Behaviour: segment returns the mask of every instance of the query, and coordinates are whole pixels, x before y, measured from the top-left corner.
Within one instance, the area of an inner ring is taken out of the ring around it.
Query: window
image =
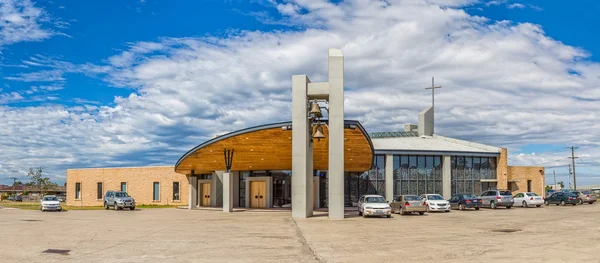
[[[238,207],[245,207],[246,205],[245,206],[246,184],[246,178],[249,177],[250,173],[251,172],[240,172],[239,181],[239,193],[238,197],[239,197],[238,203]]]
[[[97,185],[97,199],[99,199],[99,200],[103,198],[103,184],[102,182],[98,182]]]
[[[155,201],[159,201],[160,199],[160,183],[158,182],[154,182],[153,185],[153,200]]]
[[[401,195],[441,194],[442,194],[442,175],[443,171],[441,162],[442,156],[433,156],[397,155],[393,157],[394,177],[394,188],[393,190],[394,196]]]
[[[178,201],[180,200],[179,191],[179,182],[173,182],[173,200],[177,200]]]
[[[530,192],[531,192],[531,186],[532,180],[527,180],[527,191]]]
[[[127,192],[127,183],[125,182],[121,182],[121,191],[123,192]]]
[[[79,182],[78,181],[75,185],[75,199],[81,199],[81,183]]]
[[[459,156],[451,156],[451,194],[471,193],[478,195],[484,191],[492,189],[496,189],[496,182],[481,182],[481,179],[496,179],[496,158],[492,157],[481,157]]]

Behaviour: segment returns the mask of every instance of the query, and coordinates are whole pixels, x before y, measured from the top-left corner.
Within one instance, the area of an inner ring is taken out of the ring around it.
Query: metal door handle
[[[206,196],[209,198],[210,198],[210,195]]]
[[[256,194],[255,199],[258,199],[258,196]]]
[[[264,198],[262,197],[264,196],[260,195],[260,199]]]

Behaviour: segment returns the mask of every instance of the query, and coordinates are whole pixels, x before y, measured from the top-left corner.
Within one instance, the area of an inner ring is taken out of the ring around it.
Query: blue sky
[[[568,146],[577,145],[580,184],[600,184],[599,121],[600,77],[600,48],[597,44],[600,4],[596,1],[501,1],[443,0],[386,1],[266,0],[247,1],[225,0],[184,1],[30,1],[0,0],[0,121],[5,124],[0,145],[4,151],[0,159],[0,183],[7,183],[10,176],[22,177],[29,167],[42,166],[55,181],[63,182],[66,168],[144,165],[171,165],[188,149],[215,135],[250,126],[289,119],[289,80],[291,75],[307,73],[318,81],[323,76],[327,47],[339,47],[345,52],[347,73],[346,115],[362,122],[369,131],[401,130],[404,123],[416,122],[417,113],[429,104],[428,95],[423,89],[433,74],[444,88],[436,97],[436,131],[443,135],[508,147],[512,165],[546,165],[556,170],[558,180],[567,180]]]

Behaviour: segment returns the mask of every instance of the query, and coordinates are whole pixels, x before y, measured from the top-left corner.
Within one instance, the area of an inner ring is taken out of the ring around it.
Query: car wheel
[[[513,207],[511,206],[506,206],[506,209],[511,209]]]
[[[430,210],[430,208],[427,204],[426,209],[427,213],[428,213],[432,212]]]
[[[595,202],[589,202],[590,205],[594,203]]]
[[[528,206],[527,202],[525,201],[522,202],[522,207],[523,207],[527,208]]]
[[[491,201],[490,204],[490,208],[492,209],[496,209],[497,207],[496,203],[493,201]]]
[[[450,210],[445,210],[446,213],[450,212]]]
[[[391,218],[391,215],[388,215],[385,217],[390,218]]]
[[[366,218],[368,216],[365,214],[363,214],[363,218]]]
[[[458,204],[458,210],[462,211],[463,210],[464,210],[463,204]]]
[[[566,204],[564,200],[560,202],[561,207],[562,206],[565,206]]]
[[[406,215],[406,214],[403,207],[401,207],[400,210],[400,214],[402,215]]]
[[[119,208],[116,202],[114,204],[114,210],[117,211],[119,210]]]
[[[576,204],[578,203],[575,203],[571,205],[575,206],[578,205]]]
[[[107,203],[105,201],[104,204],[104,209],[107,210],[109,209],[109,207]]]
[[[536,205],[536,207],[541,207],[541,205]]]
[[[44,212],[44,211],[42,207],[40,207],[40,211]]]
[[[61,209],[56,210],[59,212],[60,212],[63,210]]]
[[[129,210],[133,210],[131,211],[135,210],[135,206],[133,206],[129,208],[131,209]]]
[[[579,201],[580,206],[581,205],[583,204],[583,200],[581,198]]]
[[[420,215],[424,215],[424,212],[419,212]]]
[[[546,199],[546,201],[544,201],[544,203],[547,207],[549,204],[549,203]]]
[[[475,211],[476,209],[477,211],[481,209],[479,207],[475,207]]]
[[[358,212],[359,216],[362,216],[364,214],[359,210]]]

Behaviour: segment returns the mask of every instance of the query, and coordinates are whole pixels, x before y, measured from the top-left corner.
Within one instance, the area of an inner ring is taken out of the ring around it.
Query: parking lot
[[[322,212],[309,219],[291,219],[291,212],[237,212],[228,214],[217,211],[173,209],[145,209],[133,211],[83,211],[45,212],[4,208],[0,210],[0,253],[3,262],[158,262],[402,262],[558,262],[563,261],[598,262],[600,255],[600,204],[578,206],[500,209],[496,210],[464,211],[405,216],[395,215],[391,218],[362,218],[353,213],[344,221],[329,220]],[[62,254],[41,253],[48,249],[70,250]]]

